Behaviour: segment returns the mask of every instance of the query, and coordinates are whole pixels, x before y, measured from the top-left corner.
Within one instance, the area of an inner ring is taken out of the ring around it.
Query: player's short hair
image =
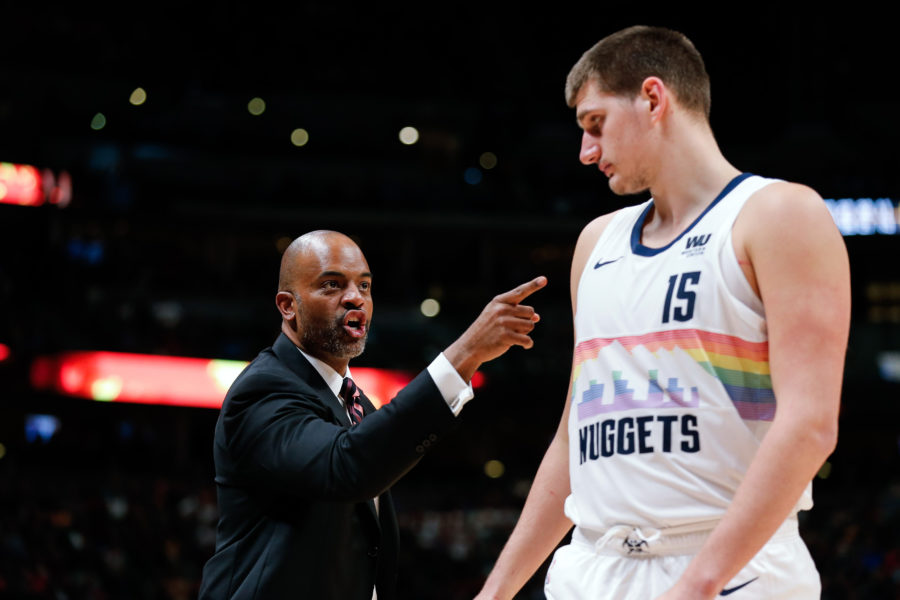
[[[691,41],[683,33],[660,27],[632,26],[605,37],[584,53],[568,74],[565,88],[566,102],[571,107],[575,107],[575,98],[587,81],[595,81],[603,91],[618,95],[633,97],[640,93],[641,86],[647,77],[658,76],[674,94],[678,103],[686,109],[704,116],[709,121],[711,99],[709,78],[702,57]]]

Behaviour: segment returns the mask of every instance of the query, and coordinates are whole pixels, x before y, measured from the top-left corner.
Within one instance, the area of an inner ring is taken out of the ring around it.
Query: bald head
[[[278,290],[292,292],[296,290],[297,281],[306,268],[311,267],[319,261],[311,260],[325,255],[335,248],[345,247],[349,249],[355,248],[361,255],[361,251],[353,240],[344,234],[336,231],[326,230],[315,230],[307,233],[293,240],[283,253],[280,268]]]

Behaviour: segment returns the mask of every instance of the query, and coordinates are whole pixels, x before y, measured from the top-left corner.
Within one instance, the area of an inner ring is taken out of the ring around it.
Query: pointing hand
[[[527,349],[533,347],[533,341],[529,335],[540,318],[532,307],[520,303],[526,298],[546,285],[547,281],[546,277],[540,276],[532,280],[504,293],[498,295],[489,302],[478,317],[469,327],[444,353],[465,381],[469,381],[481,364],[501,356],[514,344]]]

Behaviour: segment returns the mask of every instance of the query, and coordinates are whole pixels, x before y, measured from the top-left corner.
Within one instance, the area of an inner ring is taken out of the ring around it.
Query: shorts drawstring
[[[665,555],[694,553],[701,547],[716,524],[715,520],[669,527],[661,529],[650,526],[640,526],[624,524],[615,524],[602,533],[584,529],[576,526],[571,538],[573,543],[589,546],[597,554],[636,556]],[[795,516],[786,520],[773,535],[772,539],[798,534],[798,523]]]
[[[648,548],[650,544],[660,538],[662,532],[658,529],[650,527],[644,529],[650,529],[653,533],[649,536],[639,527],[620,524],[614,526],[609,529],[595,542],[594,546],[597,551],[603,549],[610,540],[623,534],[626,534],[622,544],[623,548],[630,554],[639,554],[645,552]]]

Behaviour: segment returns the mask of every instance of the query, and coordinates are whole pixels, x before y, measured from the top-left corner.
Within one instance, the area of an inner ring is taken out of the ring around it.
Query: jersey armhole
[[[756,318],[764,319],[765,315],[764,305],[761,298],[751,285],[739,261],[734,239],[734,228],[750,200],[756,192],[765,187],[774,180],[768,179],[761,179],[758,186],[743,200],[731,223],[723,246],[720,250],[719,261],[720,269],[724,286],[728,293],[754,314]]]
[[[733,237],[733,229],[729,229],[720,262],[724,284],[729,293],[759,316],[764,316],[764,306],[762,300],[752,288],[737,257]]]
[[[622,208],[612,213],[609,221],[595,240],[588,255],[584,265],[578,275],[579,279],[575,289],[576,298],[580,296],[581,286],[584,276],[595,257],[602,244],[615,233],[617,227],[621,227],[622,221],[627,219],[627,215],[636,210],[638,215],[646,203]],[[577,304],[576,309],[573,313],[573,319],[577,310]],[[630,230],[630,226],[626,229]]]

